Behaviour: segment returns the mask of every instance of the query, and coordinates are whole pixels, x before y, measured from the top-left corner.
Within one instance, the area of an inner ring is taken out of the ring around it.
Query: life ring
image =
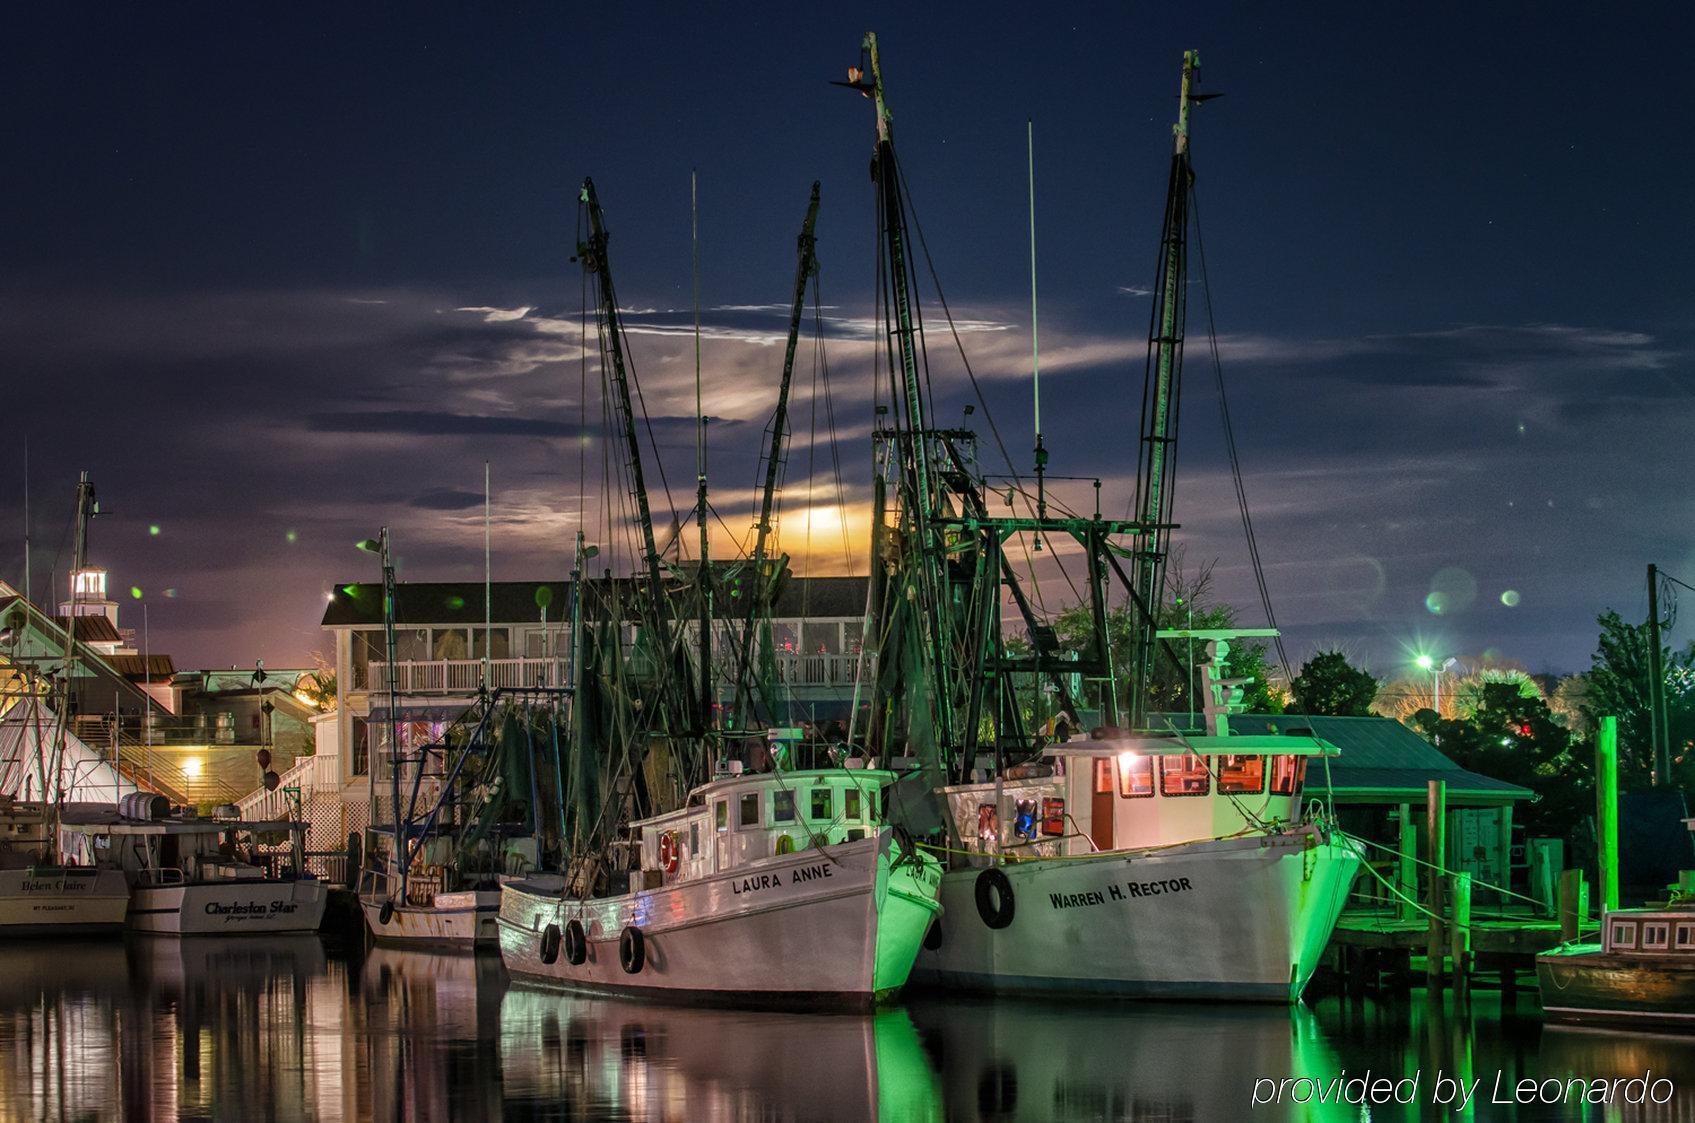
[[[938,917],[938,919],[933,920],[926,932],[923,942],[923,948],[932,951],[938,950],[942,946],[943,940],[943,935]]]
[[[571,919],[564,928],[564,950],[567,961],[574,966],[581,965],[586,959],[587,949],[585,932],[579,919]]]
[[[775,848],[777,855],[786,855],[792,853],[795,847],[794,839],[789,834],[780,834],[777,840]]]
[[[624,928],[620,938],[620,963],[625,973],[633,975],[641,971],[645,963],[645,943],[643,935],[639,929],[632,926]]]
[[[676,873],[680,862],[680,844],[676,832],[668,831],[661,835],[659,846],[659,861],[665,873],[672,874]]]
[[[378,918],[380,925],[387,926],[393,918],[396,907],[394,899],[390,897],[385,900],[380,909]]]
[[[986,926],[992,929],[1004,929],[1012,923],[1015,912],[1015,899],[1009,879],[999,867],[991,867],[983,870],[975,880],[975,901],[979,914]]]
[[[561,948],[561,932],[558,926],[550,923],[542,930],[539,953],[542,963],[550,965],[555,963],[559,956]]]

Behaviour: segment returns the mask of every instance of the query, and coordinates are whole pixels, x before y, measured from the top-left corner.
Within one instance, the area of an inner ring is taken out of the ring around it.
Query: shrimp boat
[[[92,867],[114,874],[128,884],[130,930],[167,935],[234,935],[317,932],[328,900],[325,884],[303,871],[304,822],[203,819],[184,814],[169,816],[167,802],[159,796],[137,793],[114,805],[67,805],[60,831],[67,850]],[[288,854],[265,854],[266,845],[286,838],[292,845]]]
[[[508,970],[516,977],[590,991],[712,998],[756,1005],[801,1002],[863,1007],[896,993],[905,984],[924,935],[938,912],[939,864],[882,821],[882,790],[897,778],[893,772],[842,768],[754,774],[727,773],[692,792],[686,807],[632,824],[639,839],[639,890],[611,896],[579,898],[557,877],[505,885],[500,914],[501,952]]]
[[[131,898],[128,884],[120,871],[61,863],[51,858],[57,851],[54,837],[52,808],[40,802],[23,802],[0,796],[0,936],[84,935],[122,930]]]
[[[1572,943],[1539,954],[1535,961],[1544,1015],[1551,1021],[1673,1028],[1688,1031],[1695,1028],[1695,902],[1683,901],[1664,906],[1610,910],[1603,914],[1600,943]]]
[[[607,255],[608,234],[592,181],[585,181],[580,198],[590,236],[577,250],[596,295],[604,393],[623,440],[623,466],[641,549],[637,575],[626,581],[583,582],[587,549],[579,533],[572,582],[571,722],[560,820],[571,842],[560,872],[507,883],[500,892],[499,943],[507,971],[522,980],[585,990],[758,1005],[800,1002],[869,1007],[903,987],[937,906],[940,865],[886,820],[883,793],[898,777],[848,752],[790,768],[787,709],[755,653],[787,560],[770,554],[770,535],[798,334],[816,264],[813,235],[820,197],[814,183],[800,238],[789,329],[753,550],[748,561],[710,562],[703,444],[695,514],[701,537],[697,563],[662,560],[645,491],[639,417]]]
[[[875,435],[871,585],[861,669],[867,751],[902,774],[890,793],[891,818],[948,860],[941,887],[943,912],[914,968],[914,982],[999,991],[1070,991],[1116,995],[1294,1002],[1310,978],[1340,912],[1361,854],[1302,799],[1308,761],[1337,752],[1315,736],[1248,736],[1229,728],[1248,679],[1228,677],[1232,643],[1277,635],[1275,628],[1182,630],[1165,627],[1179,393],[1185,316],[1192,84],[1199,60],[1186,52],[1149,332],[1136,493],[1123,519],[1103,515],[1099,479],[1090,516],[1053,489],[1038,407],[1033,473],[1010,463],[990,488],[973,430],[937,427],[918,299],[923,251],[908,232],[912,193],[901,179],[877,39],[869,34],[845,83],[875,105],[876,141],[872,166],[877,199],[888,406],[879,407]],[[1081,559],[1087,585],[1078,608],[1087,633],[1064,646],[1020,576],[1038,552]],[[1032,716],[1045,694],[1064,716],[1094,710],[1092,739],[1045,744]],[[1204,728],[1183,727],[1153,711],[1160,691],[1177,691],[1205,718]],[[1128,652],[1114,640],[1113,612],[1128,616]],[[1013,625],[1021,623],[1027,643],[1007,643]],[[991,495],[1015,511],[991,513]]]

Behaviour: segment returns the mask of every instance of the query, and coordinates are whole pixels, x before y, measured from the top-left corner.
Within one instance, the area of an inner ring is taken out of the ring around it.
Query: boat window
[[[690,846],[689,853],[691,857],[699,855],[700,845],[700,822],[691,823],[690,834]]]
[[[1118,755],[1117,764],[1119,795],[1124,798],[1151,797],[1154,793],[1154,763],[1152,757],[1133,752],[1125,752]]]
[[[1256,755],[1229,755],[1221,758],[1218,776],[1219,793],[1238,794],[1260,794],[1265,790],[1264,757]]]
[[[796,810],[794,792],[787,790],[773,791],[772,808],[772,823],[782,823],[793,822],[796,817]]]
[[[1097,757],[1094,763],[1094,792],[1098,794],[1111,792],[1113,783],[1112,774],[1112,762],[1110,758]]]
[[[1065,832],[1065,806],[1063,798],[1044,798],[1042,802],[1042,816],[1041,831],[1044,836],[1062,836]]]
[[[857,789],[849,789],[844,794],[845,801],[844,818],[851,821],[858,821],[862,820],[861,805],[861,792]]]
[[[1636,925],[1627,923],[1619,923],[1613,925],[1612,940],[1612,946],[1616,948],[1632,948],[1636,946],[1635,935]]]
[[[728,801],[720,800],[714,803],[715,828],[717,832],[723,832],[728,830]]]
[[[1298,755],[1280,755],[1272,757],[1272,769],[1271,792],[1277,795],[1298,795],[1303,787],[1307,769],[1307,757]]]
[[[1192,753],[1165,755],[1161,762],[1161,792],[1167,796],[1182,796],[1207,795],[1210,789],[1210,776],[1201,757]]]
[[[874,789],[866,792],[867,821],[874,822],[879,821],[881,813],[881,790]]]
[[[738,813],[738,826],[743,829],[760,826],[760,805],[759,792],[743,794],[740,798]]]
[[[1664,923],[1652,923],[1643,925],[1641,947],[1647,948],[1663,949],[1667,947],[1668,933],[1668,925]]]
[[[809,815],[813,820],[831,821],[834,817],[833,789],[826,786],[812,788],[810,794],[810,804]]]
[[[993,846],[997,842],[999,835],[998,811],[994,803],[984,803],[979,805],[978,822],[978,836],[980,844],[986,848]]]
[[[1676,930],[1676,948],[1685,949],[1695,945],[1695,924],[1685,923],[1679,923]]]

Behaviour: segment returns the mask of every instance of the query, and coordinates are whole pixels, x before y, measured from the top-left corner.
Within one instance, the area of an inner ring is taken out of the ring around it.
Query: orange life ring
[[[680,845],[676,832],[666,831],[661,837],[659,845],[659,858],[661,866],[666,873],[673,874],[677,872],[680,861]]]

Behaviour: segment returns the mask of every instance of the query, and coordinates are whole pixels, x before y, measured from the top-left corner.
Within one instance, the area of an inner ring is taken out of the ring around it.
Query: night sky
[[[757,449],[774,396],[796,236],[811,181],[824,182],[818,246],[847,529],[861,531],[868,484],[874,270],[869,104],[837,87],[867,27],[879,31],[901,158],[937,274],[1020,471],[1030,440],[1024,122],[1035,127],[1045,428],[1056,474],[1103,477],[1118,514],[1130,497],[1152,277],[1181,50],[1202,51],[1202,88],[1227,94],[1196,111],[1193,152],[1219,345],[1270,588],[1295,659],[1336,644],[1385,675],[1401,672],[1411,649],[1513,658],[1534,671],[1586,668],[1600,609],[1642,618],[1647,561],[1695,582],[1695,503],[1683,464],[1691,434],[1695,167],[1687,54],[1695,29],[1688,7],[1409,5],[1401,16],[1343,4],[1273,23],[1262,4],[1173,12],[1151,5],[860,5],[751,18],[745,5],[203,6],[33,5],[12,10],[0,54],[6,204],[0,222],[0,343],[7,437],[0,463],[0,577],[22,583],[26,436],[37,588],[66,565],[76,470],[92,470],[107,513],[95,524],[93,558],[148,603],[152,646],[187,666],[301,663],[328,644],[318,625],[327,589],[377,575],[353,541],[392,526],[403,580],[481,578],[483,460],[492,461],[495,578],[559,577],[579,521],[600,539],[597,479],[578,509],[581,274],[571,262],[581,178],[597,180],[638,372],[678,504],[693,495],[690,171],[698,168],[705,373],[720,546],[747,530]],[[1176,511],[1189,563],[1217,560],[1218,589],[1260,624],[1221,439],[1196,262]],[[864,572],[862,533],[844,546],[811,346],[802,346],[782,541],[806,573]],[[951,424],[969,399],[932,293],[926,306],[941,420]],[[591,474],[603,452],[592,398]],[[1087,483],[1060,496],[1087,508]]]

